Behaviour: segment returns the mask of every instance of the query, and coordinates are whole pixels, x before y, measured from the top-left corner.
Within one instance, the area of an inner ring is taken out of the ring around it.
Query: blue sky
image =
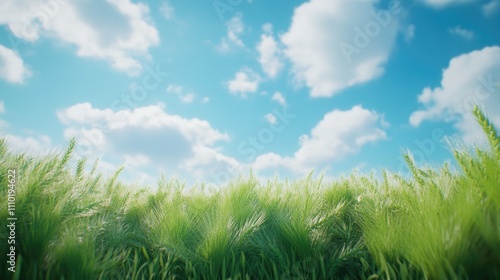
[[[72,137],[78,140],[75,157],[100,158],[102,171],[111,172],[121,165],[126,165],[125,180],[153,183],[162,171],[167,178],[176,177],[190,184],[197,182],[219,183],[251,169],[263,177],[298,178],[314,169],[333,178],[357,169],[363,172],[381,168],[404,172],[401,155],[404,149],[410,149],[419,163],[441,164],[452,157],[442,140],[447,137],[471,145],[485,140],[470,113],[470,103],[480,104],[496,125],[500,126],[500,0],[417,0],[397,1],[353,0],[267,1],[255,0],[213,1],[49,0],[4,0],[0,4],[0,135],[5,138],[13,149],[39,154],[64,147]]]

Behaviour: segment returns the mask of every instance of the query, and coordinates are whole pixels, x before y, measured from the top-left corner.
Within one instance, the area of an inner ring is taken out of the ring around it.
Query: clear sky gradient
[[[191,1],[69,0],[2,0],[0,6],[0,135],[5,138],[13,149],[38,154],[63,148],[72,137],[78,141],[75,157],[100,158],[102,171],[110,172],[125,164],[124,180],[153,184],[161,171],[167,178],[176,177],[190,184],[197,182],[218,183],[251,169],[262,177],[299,178],[314,170],[334,178],[357,169],[361,172],[384,168],[398,172],[405,171],[401,155],[406,147],[412,151],[418,163],[441,164],[452,157],[443,140],[447,138],[470,145],[484,142],[482,134],[470,113],[471,104],[479,104],[495,124],[500,127],[500,0],[408,0],[404,1],[348,0],[273,1],[251,0]]]

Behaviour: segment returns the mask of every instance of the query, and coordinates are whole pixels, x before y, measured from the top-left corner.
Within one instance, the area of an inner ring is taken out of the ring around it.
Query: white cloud
[[[239,35],[243,33],[244,29],[244,24],[242,20],[243,18],[242,14],[237,14],[231,19],[229,21],[227,25],[227,35],[228,39],[236,45],[239,46],[244,46],[244,44],[240,38],[239,39]]]
[[[492,0],[486,4],[485,3],[482,7],[483,14],[486,16],[490,16],[496,13],[500,5],[500,1],[498,0]]]
[[[283,64],[280,50],[272,32],[272,25],[269,23],[263,26],[264,34],[261,35],[261,39],[257,46],[257,50],[259,53],[259,62],[263,70],[268,76],[272,78],[276,77],[283,68]]]
[[[188,93],[180,97],[181,102],[184,103],[192,103],[194,100],[194,94],[192,93]]]
[[[463,4],[474,2],[477,0],[422,0],[422,2],[431,7],[439,9],[442,8],[449,6]]]
[[[10,49],[0,44],[0,77],[8,82],[12,83],[21,84],[32,74],[22,59],[17,53]]]
[[[470,30],[465,29],[459,26],[455,26],[457,27],[451,28],[449,30],[450,34],[456,35],[468,40],[470,40],[474,38],[474,32]]]
[[[372,80],[383,74],[384,70],[383,66],[387,61],[396,38],[399,23],[398,14],[402,12],[402,7],[381,11],[375,8],[375,1],[319,0],[311,0],[296,8],[288,31],[280,38],[285,46],[284,54],[292,61],[292,69],[295,79],[300,83],[305,83],[311,90],[310,95],[314,97],[329,97],[346,88]]]
[[[51,139],[47,136],[43,135],[39,136],[32,136],[24,137],[16,135],[10,134],[5,134],[0,136],[5,139],[9,148],[12,152],[21,153],[27,153],[33,155],[45,155],[51,151],[55,151],[52,146]]]
[[[148,57],[148,49],[160,42],[158,32],[151,22],[148,16],[149,10],[145,4],[139,3],[134,3],[129,0],[87,1],[51,1],[50,3],[33,0],[16,1],[12,0],[5,0],[0,2],[0,23],[8,26],[15,36],[27,41],[35,41],[42,37],[53,38],[77,47],[77,56],[94,58],[107,61],[113,68],[133,74],[137,74],[143,69],[138,59],[140,57]]]
[[[261,80],[260,76],[250,69],[250,68],[244,67],[236,73],[234,79],[227,82],[227,86],[230,92],[234,94],[239,94],[243,97],[245,97],[247,93],[253,93],[257,91]]]
[[[409,42],[414,38],[415,34],[416,26],[412,24],[407,27],[405,31],[405,41],[408,42]]]
[[[181,86],[170,84],[169,86],[168,84],[166,91],[169,93],[182,93],[183,89]]]
[[[243,17],[241,13],[237,13],[236,15],[232,17],[229,21],[226,22],[227,29],[227,33],[225,37],[221,39],[221,43],[217,46],[217,50],[221,52],[227,52],[231,51],[234,47],[238,47],[242,48],[246,46],[245,45],[239,36],[244,32],[245,28],[243,21]]]
[[[57,113],[58,118],[63,124],[68,125],[74,123],[84,125],[97,123],[102,120],[109,119],[114,112],[110,109],[106,109],[104,110],[93,108],[90,103],[80,103],[62,111]]]
[[[272,101],[273,100],[277,102],[281,105],[284,106],[286,105],[286,101],[284,97],[280,92],[276,92],[272,97]]]
[[[476,123],[471,111],[474,104],[481,106],[490,117],[492,122],[500,127],[500,113],[498,109],[500,102],[500,46],[494,46],[475,51],[457,56],[450,60],[449,66],[443,70],[442,78],[440,86],[433,89],[426,87],[418,97],[418,101],[426,108],[413,112],[410,117],[410,123],[414,126],[420,125],[423,121],[430,120],[440,120],[454,123],[455,127],[460,133],[462,138],[465,142],[470,143],[482,140],[483,135],[480,128]]]
[[[105,153],[109,157],[116,157],[138,166],[161,167],[175,175],[190,171],[189,176],[193,174],[208,176],[212,166],[220,166],[236,164],[236,160],[222,154],[219,148],[214,145],[220,141],[229,141],[229,136],[213,128],[209,122],[195,118],[187,119],[180,116],[167,113],[163,104],[140,107],[133,110],[125,110],[115,111],[108,109],[98,109],[87,103],[81,103],[57,112],[58,119],[66,125],[65,138],[76,137],[80,143],[87,141],[87,146],[96,150],[94,153],[87,153],[93,156]]]
[[[277,118],[271,113],[269,113],[265,115],[264,118],[269,124],[276,124],[277,122]]]
[[[97,128],[93,126],[97,126],[91,122],[89,122],[89,126],[71,126],[65,129],[63,133],[65,139],[70,140],[68,139],[74,138],[78,140],[78,144],[82,149],[81,155],[77,149],[78,154],[83,157],[83,156],[91,158],[99,158],[106,150],[109,146],[109,142],[105,135],[106,130],[101,127]],[[103,125],[105,123],[100,123]]]
[[[130,155],[124,155],[125,162],[125,166],[126,165],[134,167],[147,165],[151,163],[151,161],[148,156],[144,155],[139,153],[140,154]]]
[[[179,99],[182,103],[191,103],[194,101],[195,97],[196,96],[192,93],[188,92],[181,86],[171,84],[166,88],[167,93],[173,93],[177,95]]]
[[[230,170],[242,170],[243,166],[235,159],[225,155],[216,149],[201,145],[195,145],[193,148],[193,152],[194,156],[184,162],[180,167],[190,172],[191,175],[197,178],[203,178],[211,182],[222,183],[224,180],[217,178],[217,174],[221,171],[225,171],[225,173],[230,173]],[[229,177],[224,179],[230,179],[239,174],[233,174],[231,173]]]
[[[5,112],[5,108],[4,103],[1,99],[0,102],[0,114],[6,113]]]
[[[89,159],[88,163],[98,159],[98,166],[99,172],[105,176],[112,176],[121,165],[125,165],[125,169],[120,176],[121,181],[125,183],[138,183],[142,185],[141,183],[148,183],[153,187],[156,181],[146,173],[138,171],[135,167],[143,166],[148,163],[148,158],[141,154],[133,155],[123,155],[122,159],[124,160],[123,164],[117,164],[106,161],[98,154],[81,154],[80,148],[83,141],[79,141],[77,146],[73,153],[69,164],[73,166],[81,156],[85,156]],[[0,132],[0,138],[5,138],[10,151],[16,153],[26,153],[32,156],[44,156],[50,153],[55,153],[60,154],[66,150],[66,147],[57,147],[53,145],[51,139],[45,135],[40,135],[22,136],[10,134],[5,134]],[[65,131],[67,140],[74,136],[79,136],[75,131],[67,131]],[[88,173],[91,170],[92,164],[87,164],[85,169]],[[83,140],[81,136],[78,140]],[[3,122],[0,119],[0,124]]]
[[[208,97],[204,97],[202,100],[203,103],[208,103],[210,100],[210,98]]]
[[[283,157],[274,153],[265,154],[258,157],[252,165],[257,170],[274,169],[284,167],[298,173],[307,173],[312,169],[320,167],[341,159],[347,155],[357,153],[362,147],[371,142],[375,142],[386,138],[386,134],[383,128],[387,125],[383,120],[383,116],[375,112],[366,109],[358,105],[346,111],[334,110],[326,114],[322,120],[314,127],[309,135],[302,135],[299,140],[300,148],[296,151],[292,157]]]
[[[157,129],[170,128],[179,132],[184,137],[190,141],[205,144],[212,144],[217,141],[222,140],[227,140],[228,136],[213,129],[207,121],[196,119],[185,119],[177,115],[170,115],[166,113],[162,104],[140,107],[133,110],[122,110],[114,112],[110,109],[94,109],[90,103],[81,103],[57,112],[57,116],[62,123],[68,125],[74,124],[83,125],[105,125],[110,131],[120,130],[128,128]]]
[[[169,20],[173,19],[175,10],[173,6],[168,2],[170,1],[163,1],[160,7],[160,11],[163,16],[168,20]]]

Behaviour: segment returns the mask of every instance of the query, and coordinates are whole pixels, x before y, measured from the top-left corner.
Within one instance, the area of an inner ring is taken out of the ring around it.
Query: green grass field
[[[457,172],[448,166],[433,168],[415,166],[410,155],[405,156],[412,178],[382,171],[380,177],[355,175],[327,183],[318,178],[307,178],[293,182],[273,181],[261,183],[253,177],[236,179],[218,190],[194,189],[187,191],[181,183],[160,179],[156,190],[139,189],[119,183],[116,176],[105,178],[99,174],[95,165],[91,172],[85,172],[87,163],[79,160],[76,169],[68,166],[75,143],[71,142],[66,153],[39,158],[10,152],[4,141],[0,141],[0,220],[7,225],[8,168],[17,168],[16,206],[16,272],[12,273],[7,262],[9,228],[4,225],[0,228],[1,279],[336,279],[500,279],[500,136],[477,107],[473,112],[489,138],[489,150],[474,149],[454,150],[454,156],[461,170]]]

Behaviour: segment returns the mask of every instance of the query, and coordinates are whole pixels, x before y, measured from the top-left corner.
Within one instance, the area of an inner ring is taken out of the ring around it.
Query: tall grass
[[[156,190],[130,188],[117,180],[120,170],[113,176],[105,178],[97,172],[97,163],[86,173],[86,160],[80,160],[73,169],[68,165],[76,142],[71,141],[66,152],[40,158],[10,152],[4,140],[0,140],[0,196],[0,221],[7,221],[7,168],[16,167],[19,173],[16,202],[17,272],[13,274],[7,270],[8,228],[0,227],[1,279],[289,279],[334,279],[343,278],[366,279],[450,279],[500,279],[500,136],[483,113],[476,108],[474,113],[489,141],[490,150],[455,150],[454,155],[462,171],[456,172],[446,165],[440,168],[417,167],[409,154],[404,156],[412,175],[408,178],[382,170],[382,177],[353,175],[331,183],[310,176],[294,182],[270,181],[261,184],[254,176],[235,179],[225,187],[210,192],[193,190],[187,191],[181,183],[160,178]]]

